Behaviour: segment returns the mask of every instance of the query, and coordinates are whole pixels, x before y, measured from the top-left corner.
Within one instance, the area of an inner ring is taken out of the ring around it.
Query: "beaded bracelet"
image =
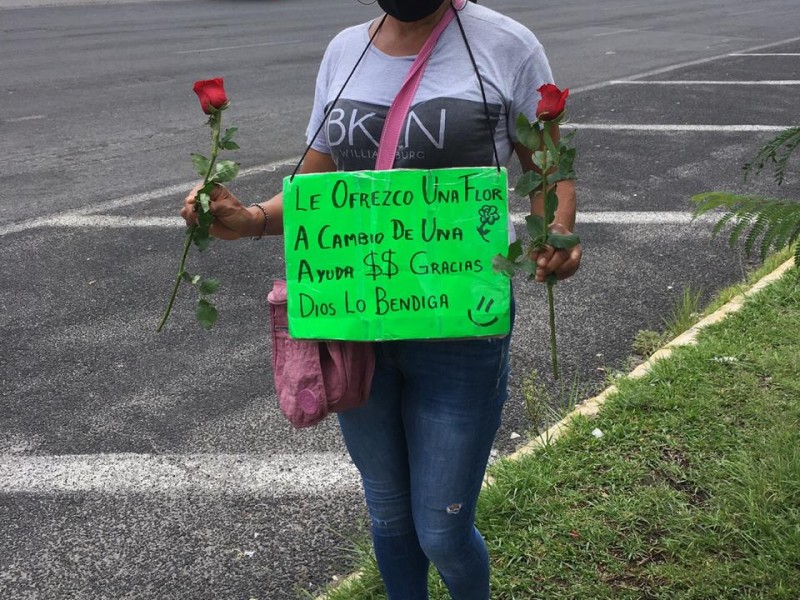
[[[264,224],[260,234],[254,239],[259,240],[266,234],[268,219],[268,215],[266,209],[260,204],[255,203],[250,205],[250,208],[254,206],[261,210],[264,216]]]

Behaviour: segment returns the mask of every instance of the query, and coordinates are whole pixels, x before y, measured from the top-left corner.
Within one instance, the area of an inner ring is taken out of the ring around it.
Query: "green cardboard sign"
[[[360,171],[301,175],[284,179],[284,230],[290,336],[300,339],[330,339],[364,341],[479,337],[505,335],[510,329],[510,285],[507,277],[492,270],[492,256],[508,252],[507,171],[489,167],[423,170]]]

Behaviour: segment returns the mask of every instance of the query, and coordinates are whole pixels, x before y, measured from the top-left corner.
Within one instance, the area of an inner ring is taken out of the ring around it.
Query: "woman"
[[[485,543],[474,525],[476,502],[507,393],[509,335],[502,339],[421,342],[403,341],[375,343],[376,368],[371,395],[366,406],[338,414],[347,448],[362,477],[379,568],[391,600],[427,599],[427,575],[430,562],[437,568],[454,600],[486,600],[489,596],[489,563]],[[541,45],[527,28],[483,6],[452,0],[377,0],[386,17],[344,30],[329,44],[318,74],[314,107],[306,135],[310,148],[299,172],[308,173],[373,169],[384,118],[417,53],[446,11],[458,11],[437,42],[403,129],[395,160],[396,168],[438,168],[506,164],[515,151],[524,170],[534,168],[528,151],[515,141],[514,124],[519,113],[533,118],[539,98],[535,90],[553,79]],[[216,218],[211,234],[224,239],[282,233],[282,195],[247,208],[222,186],[212,195],[211,208]],[[539,282],[551,271],[561,278],[570,277],[580,265],[580,246],[567,251],[549,249],[536,256]],[[573,229],[575,216],[575,195],[571,182],[558,185],[559,207],[553,228],[564,233]],[[187,223],[194,223],[194,194],[189,195],[181,212]],[[538,195],[531,197],[531,210],[542,214],[542,198]]]

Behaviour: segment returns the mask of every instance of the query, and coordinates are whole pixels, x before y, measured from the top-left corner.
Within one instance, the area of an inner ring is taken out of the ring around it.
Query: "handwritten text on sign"
[[[507,172],[493,168],[459,168],[455,169],[370,171],[300,175],[284,179],[284,226],[290,335],[303,339],[378,340],[451,338],[503,335],[509,331],[510,286],[506,276],[492,272],[492,256],[508,252]]]

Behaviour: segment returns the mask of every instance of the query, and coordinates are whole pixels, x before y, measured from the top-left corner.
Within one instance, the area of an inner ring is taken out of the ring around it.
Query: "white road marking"
[[[579,210],[576,217],[576,224],[638,225],[689,224],[693,222],[709,222],[714,220],[712,216],[707,215],[694,219],[691,213],[674,211],[667,212],[649,211],[590,211],[583,212]],[[512,214],[512,222],[517,225],[524,224],[527,213],[517,212]]]
[[[185,227],[184,221],[178,217],[159,217],[139,218],[111,215],[64,215],[40,221],[39,227],[90,228],[105,228],[112,229],[135,228],[156,228],[173,229]],[[641,225],[679,223],[687,223],[692,221],[691,214],[684,212],[632,211],[619,212],[609,211],[579,211],[578,222],[582,223],[605,224],[637,224]],[[513,213],[512,218],[515,223],[523,223],[527,213]]]
[[[612,80],[609,84],[616,85],[680,85],[684,86],[693,85],[729,85],[752,86],[787,86],[800,85],[800,80],[751,80],[729,81],[707,80]]]
[[[140,218],[112,215],[91,215],[87,216],[77,215],[64,215],[44,220],[39,226],[44,227],[81,227],[114,229],[121,228],[168,228],[172,229],[185,226],[183,219],[179,217],[158,217]]]
[[[310,495],[359,489],[360,481],[357,471],[344,452],[323,452],[319,453],[260,455],[238,454],[153,455],[145,454],[107,454],[48,456],[0,455],[0,493],[62,493],[66,492],[147,493],[225,492],[255,492],[276,497],[294,494]]]
[[[738,16],[756,13],[765,11],[766,9],[762,8],[760,9],[755,9],[744,11],[737,12],[733,13],[729,13],[728,17],[729,16]]]
[[[704,58],[687,61],[631,75],[625,78],[624,81],[633,81],[670,72],[688,67],[701,65],[720,60],[729,57],[731,53],[726,53]],[[800,41],[800,36],[751,47],[742,50],[741,53],[752,53]],[[610,83],[606,81],[573,88],[571,88],[571,93],[574,94],[606,88]]]
[[[196,181],[178,184],[139,194],[132,195],[70,211],[63,213],[57,217],[44,217],[11,224],[0,227],[0,237],[11,234],[46,226],[55,218],[58,219],[95,214],[139,204],[172,195],[185,194],[195,185]],[[294,167],[301,157],[295,157],[278,161],[262,166],[243,169],[239,172],[238,179],[269,172],[276,172],[279,167]]]
[[[0,119],[1,122],[10,123],[15,123],[35,120],[39,120],[47,118],[47,115],[31,115],[29,116],[20,117],[14,118]]]
[[[633,29],[621,29],[592,35],[593,38],[615,35],[632,32],[648,31],[651,28],[637,28]]]
[[[780,57],[784,56],[793,57],[800,57],[800,53],[732,53],[728,56],[738,56],[761,57]]]
[[[302,43],[302,40],[291,40],[287,41],[281,41],[271,42],[252,44],[232,46],[189,50],[175,52],[175,54],[190,54],[206,52],[230,50],[250,48],[281,45],[288,45]]]
[[[739,125],[705,125],[699,124],[695,125],[675,124],[598,124],[565,122],[560,126],[564,129],[591,130],[625,131],[660,132],[763,132],[784,131],[790,126],[776,126],[743,124]]]

